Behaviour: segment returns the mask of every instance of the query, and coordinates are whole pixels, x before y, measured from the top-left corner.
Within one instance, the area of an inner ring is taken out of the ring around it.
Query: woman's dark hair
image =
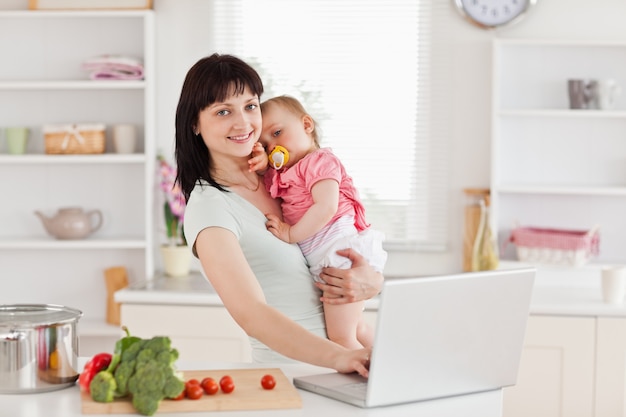
[[[256,70],[242,60],[232,55],[214,53],[210,56],[201,59],[191,67],[186,76],[182,89],[176,112],[175,123],[175,157],[177,165],[177,180],[187,201],[198,180],[206,180],[209,184],[225,191],[211,176],[210,171],[211,160],[208,149],[201,136],[196,135],[194,131],[198,125],[198,116],[202,110],[216,102],[224,101],[234,90],[235,94],[242,94],[246,87],[260,98],[263,92],[263,84]]]

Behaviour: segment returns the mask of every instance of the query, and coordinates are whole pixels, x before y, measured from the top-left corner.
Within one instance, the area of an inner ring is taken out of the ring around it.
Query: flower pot
[[[186,276],[190,273],[191,251],[187,246],[169,246],[161,246],[161,251],[164,270],[166,275],[172,277],[181,277]]]

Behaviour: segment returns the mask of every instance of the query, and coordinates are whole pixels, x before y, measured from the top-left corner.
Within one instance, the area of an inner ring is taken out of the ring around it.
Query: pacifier
[[[285,165],[286,165],[289,160],[289,153],[285,147],[278,145],[273,148],[273,149],[269,155],[269,161],[273,168],[277,170],[281,169]]]

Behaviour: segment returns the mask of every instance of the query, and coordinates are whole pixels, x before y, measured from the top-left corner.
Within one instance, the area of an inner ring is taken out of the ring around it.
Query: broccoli
[[[158,408],[160,401],[165,398],[174,398],[181,393],[184,388],[184,381],[179,378],[175,373],[169,361],[162,362],[154,358],[143,362],[137,362],[134,374],[128,379],[128,391],[132,394],[134,406],[138,412],[144,415],[152,415]]]
[[[129,361],[123,361],[119,364],[114,373],[114,377],[116,382],[117,388],[117,395],[122,396],[128,395],[128,380],[133,373],[135,368],[135,360],[131,360]]]
[[[115,353],[108,368],[99,372],[93,379],[90,386],[92,398],[99,402],[111,402],[116,397],[132,396],[132,404],[140,414],[151,416],[157,411],[160,403],[165,398],[175,398],[185,389],[185,383],[177,372],[174,365],[179,356],[178,351],[171,347],[171,338],[164,336],[157,336],[150,339],[142,339],[129,335],[128,329],[124,328],[127,336],[116,343]]]
[[[157,410],[162,399],[167,398],[175,398],[184,390],[184,382],[176,373],[174,363],[178,358],[178,351],[171,348],[171,341],[168,337],[158,336],[151,339],[143,339],[129,346],[122,355],[121,360],[114,372],[114,377],[117,388],[116,395],[123,396],[131,394],[133,405],[138,412],[144,415],[153,415]]]
[[[104,369],[96,374],[90,383],[90,392],[93,400],[99,402],[112,402],[114,398],[114,394],[117,387],[116,381],[112,373]]]
[[[142,350],[144,345],[149,341],[145,339],[142,339],[132,344],[126,349],[121,353],[121,362],[123,362],[135,359],[138,353]]]

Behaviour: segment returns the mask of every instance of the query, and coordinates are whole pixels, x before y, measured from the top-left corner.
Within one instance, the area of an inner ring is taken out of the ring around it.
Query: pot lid
[[[34,327],[44,326],[54,324],[61,324],[75,321],[82,316],[82,311],[65,306],[50,304],[17,304],[15,305],[0,305],[0,327],[9,325],[11,326]]]

